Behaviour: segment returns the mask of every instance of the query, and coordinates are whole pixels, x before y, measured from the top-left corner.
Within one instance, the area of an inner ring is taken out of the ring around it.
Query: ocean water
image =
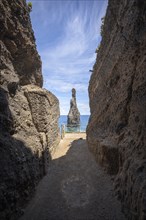
[[[69,127],[65,126],[66,132],[85,132],[86,130],[86,129],[88,122],[90,116],[88,115],[81,115],[80,118],[80,126],[76,127]],[[67,125],[67,115],[61,115],[59,121],[59,125],[60,129],[62,124]]]

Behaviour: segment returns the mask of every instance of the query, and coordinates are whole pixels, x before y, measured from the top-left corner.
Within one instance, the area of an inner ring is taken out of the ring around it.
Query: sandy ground
[[[121,212],[121,208],[120,204],[114,196],[113,185],[111,177],[106,174],[96,163],[92,155],[88,150],[86,142],[86,133],[82,133],[78,134],[66,134],[65,138],[61,142],[53,157],[47,174],[38,185],[36,192],[34,196],[27,206],[23,216],[19,220],[124,220],[125,218]]]

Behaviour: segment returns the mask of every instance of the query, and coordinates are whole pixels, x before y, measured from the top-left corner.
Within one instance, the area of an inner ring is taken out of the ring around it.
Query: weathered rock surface
[[[16,219],[22,212],[22,208],[34,190],[36,185],[40,179],[47,171],[47,167],[52,154],[59,142],[59,130],[58,126],[59,110],[59,103],[57,98],[50,92],[42,88],[43,80],[41,70],[41,61],[36,49],[35,40],[30,21],[30,18],[25,0],[10,0],[2,0],[0,3],[0,9],[1,13],[0,18],[0,50],[1,54],[0,59],[0,219]]]
[[[103,30],[101,44],[93,70],[89,85],[89,90],[91,114],[87,130],[87,136],[89,147],[94,154],[98,162],[111,174],[116,174],[115,183],[117,194],[122,203],[125,212],[130,220],[142,220],[146,219],[146,70],[146,2],[143,0],[120,1],[114,0],[110,0],[105,18],[105,22]]]
[[[76,98],[76,91],[73,87],[72,92],[72,98],[70,102],[70,110],[69,110],[67,122],[68,126],[76,126],[80,125],[80,115],[79,111],[77,107]]]

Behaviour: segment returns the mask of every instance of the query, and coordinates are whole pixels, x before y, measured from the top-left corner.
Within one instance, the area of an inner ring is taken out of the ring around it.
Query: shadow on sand
[[[72,220],[76,219],[81,220],[92,220],[96,219],[105,220],[123,220],[125,219],[122,214],[120,208],[121,208],[119,203],[113,195],[112,181],[111,180],[96,163],[89,151],[85,139],[79,139],[71,142],[69,145],[65,146],[62,143],[62,147],[58,151],[55,157],[51,162],[48,170],[48,174],[42,179],[37,188],[35,196],[28,205],[25,211],[24,216],[22,216],[20,220],[34,220]]]

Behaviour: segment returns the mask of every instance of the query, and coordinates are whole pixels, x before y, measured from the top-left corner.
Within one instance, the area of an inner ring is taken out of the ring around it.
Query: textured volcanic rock
[[[0,18],[0,50],[1,54],[0,59],[0,219],[16,219],[22,212],[21,208],[26,202],[34,190],[36,185],[40,179],[47,171],[47,167],[52,154],[59,141],[59,130],[58,126],[59,110],[59,103],[57,98],[50,92],[42,88],[43,80],[41,70],[41,61],[36,49],[35,40],[30,21],[28,9],[25,0],[0,0],[0,9],[1,13]]]
[[[78,126],[80,123],[80,115],[79,111],[77,107],[76,98],[76,91],[73,87],[72,92],[72,98],[70,102],[70,110],[69,110],[67,122],[68,126]]]
[[[89,85],[89,91],[91,115],[87,129],[87,137],[90,150],[94,153],[96,159],[105,169],[108,173],[116,175],[115,181],[116,191],[118,196],[122,203],[125,212],[130,220],[142,220],[146,219],[146,2],[143,0],[133,0],[127,1],[109,0],[104,26],[102,33],[102,41],[97,56],[96,62],[94,66]]]

